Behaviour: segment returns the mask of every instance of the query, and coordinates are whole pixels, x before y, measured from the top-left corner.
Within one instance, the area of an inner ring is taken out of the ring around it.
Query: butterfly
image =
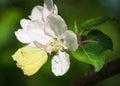
[[[28,46],[21,48],[16,51],[15,54],[12,55],[13,61],[14,59],[17,63],[16,62],[17,66],[17,67],[21,68],[23,70],[24,74],[30,76],[34,74],[44,65],[48,58],[48,57],[47,53],[43,50],[39,48],[35,47],[31,47]]]

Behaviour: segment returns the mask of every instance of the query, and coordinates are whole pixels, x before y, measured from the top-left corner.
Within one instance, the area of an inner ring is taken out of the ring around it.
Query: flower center
[[[55,52],[59,50],[63,50],[63,40],[62,39],[60,40],[56,38],[54,38],[53,42],[50,42],[50,43],[46,45],[47,49],[47,51],[48,53]]]

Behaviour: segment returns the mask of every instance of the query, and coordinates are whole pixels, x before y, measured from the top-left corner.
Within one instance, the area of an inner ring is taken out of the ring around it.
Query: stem
[[[81,30],[79,34],[80,38],[81,36],[84,31],[84,29],[81,29]]]
[[[94,42],[95,43],[96,42],[97,44],[97,41],[91,40],[84,40],[83,43]]]
[[[77,36],[79,42],[77,43],[80,45],[82,45],[83,44],[81,38],[82,35],[84,31],[85,30],[81,28],[80,32]]]
[[[120,65],[119,67],[120,63],[120,58],[119,58],[115,60],[106,64],[101,70],[102,71],[96,72],[95,72],[93,68],[90,68],[89,71],[86,72],[85,75],[84,75],[74,82],[73,83],[71,86],[92,86],[97,83],[108,78],[118,74],[120,73]]]
[[[75,33],[78,34],[78,29],[76,19],[74,22]]]

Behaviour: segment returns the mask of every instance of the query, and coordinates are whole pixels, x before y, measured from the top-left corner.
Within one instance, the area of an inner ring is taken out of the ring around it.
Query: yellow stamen
[[[59,50],[63,50],[63,40],[61,40],[63,39],[59,40],[56,38],[54,38],[54,41],[49,43],[50,44],[45,45],[47,46],[47,50],[51,53],[51,52],[55,52]]]

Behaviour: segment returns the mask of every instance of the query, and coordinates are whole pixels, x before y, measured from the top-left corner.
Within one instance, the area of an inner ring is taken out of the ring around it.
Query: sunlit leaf
[[[75,58],[80,61],[83,62],[93,65],[95,69],[95,71],[99,71],[103,66],[105,62],[105,56],[103,47],[97,43],[88,43],[86,44],[82,45],[84,46],[79,47],[77,51],[73,52],[72,53]]]

